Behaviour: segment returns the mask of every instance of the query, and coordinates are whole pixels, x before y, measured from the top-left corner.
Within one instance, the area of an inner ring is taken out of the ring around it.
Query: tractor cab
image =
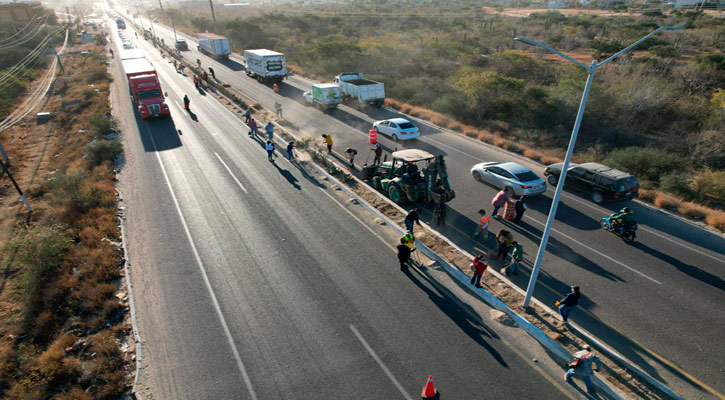
[[[388,194],[389,198],[399,204],[411,202],[449,201],[455,197],[455,193],[450,187],[444,161],[442,155],[435,156],[425,151],[416,149],[410,149],[393,152],[391,161],[386,161],[376,168],[371,179],[372,186],[376,189]]]

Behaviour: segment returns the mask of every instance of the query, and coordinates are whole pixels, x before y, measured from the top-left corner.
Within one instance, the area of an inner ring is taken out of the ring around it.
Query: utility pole
[[[25,206],[29,212],[32,212],[32,208],[29,203],[26,197],[6,166],[5,163],[0,161],[0,166],[2,166],[2,171],[7,174],[17,191],[20,195],[23,202]]]
[[[172,28],[174,36],[174,40],[175,46],[178,41],[175,29],[174,14],[174,12],[169,11],[168,15],[170,16],[172,24]]]
[[[213,4],[213,0],[209,0],[211,12],[213,23],[214,29],[214,33],[217,33],[218,31],[217,26],[214,9]]]
[[[69,9],[68,5],[67,7],[66,5],[66,12],[68,19],[68,21],[69,27],[72,22],[71,17],[71,15]]]
[[[161,0],[159,0],[159,3],[160,9],[163,15],[166,15],[163,8]]]
[[[56,57],[56,59],[60,68],[60,69],[64,76],[66,83],[68,79],[59,55],[55,49],[55,47],[52,40],[52,36],[44,20],[43,22],[44,26],[45,29],[49,39],[49,43],[52,50]]]

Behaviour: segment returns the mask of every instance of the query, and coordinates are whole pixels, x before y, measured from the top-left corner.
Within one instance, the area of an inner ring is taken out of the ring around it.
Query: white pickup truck
[[[318,84],[312,85],[311,92],[303,92],[303,98],[311,105],[315,105],[318,109],[329,110],[335,109],[342,100],[340,86],[336,84],[326,83],[328,84]]]
[[[341,73],[335,77],[334,83],[339,85],[344,97],[357,99],[361,103],[367,103],[376,107],[380,107],[384,104],[385,96],[385,89],[383,83],[365,79],[360,71],[359,73]]]
[[[246,64],[246,75],[256,78],[259,82],[264,83],[271,81],[279,84],[287,76],[285,54],[265,49],[256,49],[254,50],[244,50],[244,57]]]

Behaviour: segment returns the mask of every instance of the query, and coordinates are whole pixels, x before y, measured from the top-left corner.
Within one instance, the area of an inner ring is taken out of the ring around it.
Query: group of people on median
[[[274,133],[275,127],[271,120],[264,126],[264,130],[267,136],[265,144],[265,149],[268,154],[268,160],[274,162],[276,147],[274,140]],[[249,130],[248,134],[250,138],[256,139],[259,135],[259,126],[256,120],[252,116],[252,111],[251,107],[244,112],[245,122]],[[289,161],[294,161],[294,147],[295,145],[293,141],[288,141],[286,149],[287,157]],[[281,115],[281,109],[280,107],[278,115]]]

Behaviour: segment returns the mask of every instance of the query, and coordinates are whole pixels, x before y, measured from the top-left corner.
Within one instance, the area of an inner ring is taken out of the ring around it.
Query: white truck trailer
[[[362,72],[356,73],[341,73],[335,77],[334,83],[339,85],[341,89],[344,98],[352,98],[356,99],[361,103],[367,103],[376,107],[380,107],[384,104],[385,94],[384,84],[375,81],[364,79]]]
[[[229,58],[231,52],[230,49],[229,39],[223,36],[211,33],[198,33],[198,50],[203,54],[219,59],[225,59]]]
[[[342,102],[341,95],[341,91],[340,86],[336,84],[327,83],[325,84],[313,84],[310,92],[303,93],[303,97],[310,105],[314,105],[321,110],[331,110],[337,108],[338,104]]]
[[[256,78],[260,83],[272,82],[279,83],[287,76],[285,55],[281,53],[265,49],[244,50],[244,57],[246,64],[246,74],[251,77]]]

